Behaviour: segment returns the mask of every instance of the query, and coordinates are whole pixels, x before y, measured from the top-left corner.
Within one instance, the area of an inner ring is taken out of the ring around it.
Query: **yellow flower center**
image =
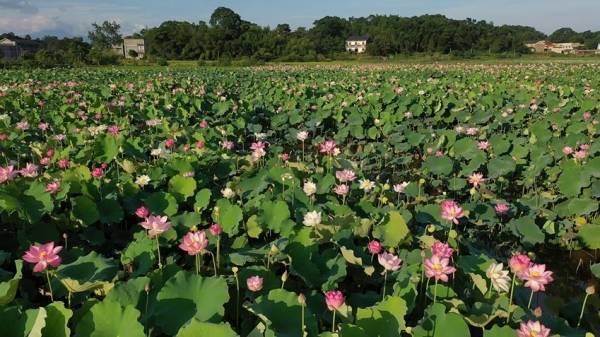
[[[442,264],[438,263],[436,263],[432,265],[432,269],[434,269],[434,270],[439,272],[439,271],[443,270],[443,268]]]

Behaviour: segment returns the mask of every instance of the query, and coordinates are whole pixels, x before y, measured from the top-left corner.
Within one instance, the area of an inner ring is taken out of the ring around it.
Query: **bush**
[[[160,66],[167,66],[169,65],[167,59],[163,57],[159,57],[157,60],[157,64]]]

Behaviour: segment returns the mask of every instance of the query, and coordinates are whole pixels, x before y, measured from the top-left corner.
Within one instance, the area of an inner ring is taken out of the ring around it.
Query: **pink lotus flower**
[[[289,159],[289,154],[287,153],[282,153],[281,156],[280,156],[283,161],[288,161]]]
[[[523,280],[525,280],[525,287],[529,287],[532,291],[536,292],[541,291],[545,291],[545,285],[553,281],[553,272],[545,270],[545,264],[534,264],[525,271],[523,275]]]
[[[104,175],[104,171],[103,168],[99,167],[93,169],[91,175],[95,178],[100,178]]]
[[[472,187],[477,187],[482,183],[485,181],[483,174],[479,173],[474,173],[469,176],[469,183],[474,186]]]
[[[179,248],[187,252],[189,255],[194,256],[201,253],[205,250],[208,245],[208,240],[205,231],[197,231],[195,232],[188,232],[183,238],[182,242],[179,246]]]
[[[586,111],[585,113],[584,111],[583,117],[584,121],[588,121],[592,118],[592,114],[588,111]]]
[[[49,192],[50,194],[54,194],[58,193],[61,189],[61,186],[60,181],[56,180],[54,180],[54,181],[47,184],[46,187],[46,192]]]
[[[266,145],[265,143],[261,141],[256,141],[258,142],[253,142],[250,147],[250,148],[252,151],[263,150],[265,149]]]
[[[562,150],[563,154],[568,156],[568,155],[572,154],[574,150],[573,149],[572,147],[568,146],[564,146]]]
[[[43,166],[48,166],[50,163],[51,159],[49,157],[45,157],[40,159],[40,164]]]
[[[60,159],[59,158],[58,163],[59,168],[64,169],[66,169],[70,167],[70,161],[67,159]]]
[[[402,261],[399,257],[389,253],[385,252],[382,253],[378,255],[378,260],[379,264],[383,266],[386,271],[395,271],[399,269],[401,265]]]
[[[202,128],[203,129],[208,127],[208,122],[206,120],[202,120],[199,124],[200,128]]]
[[[247,278],[246,283],[249,290],[253,292],[257,292],[261,290],[263,287],[263,278],[259,276],[254,276]]]
[[[197,141],[195,145],[197,149],[203,149],[205,145],[206,144],[202,141]]]
[[[453,253],[453,249],[447,244],[439,241],[435,241],[431,248],[432,255],[437,256],[440,258],[449,258],[451,257]]]
[[[520,327],[516,332],[518,337],[548,337],[551,331],[539,322],[537,321],[529,321],[527,322],[521,322]]]
[[[489,149],[490,143],[487,141],[480,141],[478,144],[478,149],[480,150],[487,151]]]
[[[335,141],[333,140],[325,140],[324,142],[320,144],[320,153],[328,155],[335,155],[340,152]]]
[[[150,213],[149,209],[144,206],[140,206],[140,207],[136,209],[135,214],[140,218],[144,219],[150,215]]]
[[[47,269],[49,265],[53,267],[58,267],[61,263],[61,259],[57,254],[64,248],[61,246],[55,246],[55,242],[50,242],[45,244],[39,245],[34,245],[30,247],[28,251],[24,254],[22,258],[27,262],[31,263],[35,265],[33,269],[34,272],[41,272]]]
[[[0,167],[0,183],[4,183],[12,180],[17,176],[18,172],[14,170],[14,166],[10,165],[6,167]]]
[[[171,223],[168,222],[168,218],[165,216],[157,216],[149,215],[141,225],[142,227],[148,230],[148,234],[150,238],[154,238],[156,236],[161,234],[166,231],[171,227]]]
[[[349,192],[349,186],[345,184],[339,184],[341,185],[337,185],[333,190],[337,195],[344,196],[348,194]]]
[[[29,127],[29,125],[27,121],[16,122],[16,128],[23,131],[28,129]]]
[[[46,131],[49,127],[49,124],[44,122],[40,122],[38,125],[38,129],[42,131]]]
[[[22,169],[18,172],[24,177],[28,177],[33,178],[38,176],[38,166],[34,164],[30,163],[28,163],[25,168]]]
[[[532,262],[528,256],[523,254],[517,254],[519,255],[514,255],[510,258],[509,262],[509,266],[513,274],[517,275],[522,280],[526,271],[532,266]]]
[[[120,129],[118,125],[110,125],[107,130],[109,134],[115,136],[119,135],[120,131]]]
[[[510,207],[508,204],[502,203],[497,203],[494,208],[496,213],[499,215],[503,215],[508,213],[510,209]]]
[[[209,229],[210,233],[214,236],[219,236],[222,232],[222,228],[219,224],[215,223],[209,227]]]
[[[408,182],[401,182],[403,183],[393,185],[393,188],[396,193],[403,193],[405,189],[409,184]]]
[[[376,240],[373,240],[369,242],[367,247],[369,252],[374,255],[380,253],[382,249],[382,246],[380,242]]]
[[[347,169],[343,169],[345,170],[337,171],[336,174],[336,178],[341,182],[343,183],[353,181],[356,179],[356,175],[355,175],[354,171]]]
[[[425,269],[425,273],[428,278],[435,278],[437,281],[448,282],[448,275],[454,273],[457,269],[449,265],[449,258],[441,258],[435,255],[430,258],[425,260],[424,265]]]
[[[165,141],[165,147],[168,148],[172,148],[174,147],[176,143],[174,139],[172,138],[170,138]]]
[[[579,149],[581,150],[588,151],[590,147],[590,145],[586,143],[579,145]]]
[[[344,303],[345,299],[345,297],[341,291],[337,290],[333,290],[325,293],[325,299],[327,306],[330,311],[334,311],[341,307]]]
[[[232,141],[224,140],[226,141],[222,141],[221,144],[222,149],[228,150],[232,150],[234,148],[234,144],[233,141]]]
[[[469,135],[477,135],[479,133],[479,129],[474,127],[473,127],[466,129],[466,134]]]
[[[576,160],[582,160],[586,158],[588,154],[586,150],[579,150],[574,153],[573,156]]]
[[[441,203],[441,216],[444,220],[451,221],[455,224],[458,224],[460,218],[464,217],[463,211],[456,202],[450,200],[446,200]]]

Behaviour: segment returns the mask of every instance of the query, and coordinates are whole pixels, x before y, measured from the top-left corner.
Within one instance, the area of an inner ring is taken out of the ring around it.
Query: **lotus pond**
[[[0,73],[0,319],[2,337],[24,336],[75,337],[243,336],[442,337],[589,337],[600,332],[600,298],[596,292],[600,275],[600,140],[600,66],[583,64],[491,65],[318,66],[308,67],[279,66],[245,69],[101,69],[6,71]]]

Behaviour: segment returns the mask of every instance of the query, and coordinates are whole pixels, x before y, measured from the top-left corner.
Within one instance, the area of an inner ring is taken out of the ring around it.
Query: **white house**
[[[367,44],[368,40],[368,36],[350,36],[346,41],[346,52],[362,53],[366,52]]]
[[[145,53],[145,42],[143,38],[139,38],[125,37],[122,43],[118,44],[112,46],[112,50],[117,54],[123,57],[128,58],[135,58],[140,59],[144,57]]]

